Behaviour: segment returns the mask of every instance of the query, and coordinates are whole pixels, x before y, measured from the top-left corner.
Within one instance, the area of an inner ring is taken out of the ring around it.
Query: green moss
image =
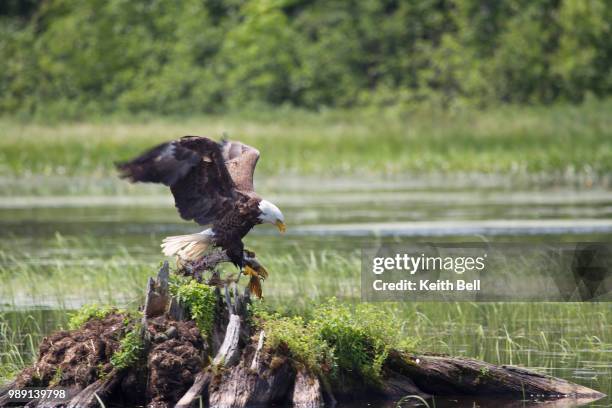
[[[92,319],[98,319],[103,320],[109,313],[118,310],[109,306],[101,306],[94,304],[89,305],[85,305],[80,309],[71,315],[68,324],[68,329],[73,330],[80,328],[83,324]]]
[[[175,276],[171,276],[170,287],[171,294],[180,301],[197,325],[204,337],[210,338],[214,321],[216,302],[213,288],[207,285],[200,283],[193,279],[185,279]]]
[[[415,339],[403,335],[402,322],[391,315],[369,304],[364,304],[353,307],[339,303],[333,298],[313,310],[310,319],[305,321],[300,317],[285,317],[267,312],[255,307],[254,312],[255,316],[261,319],[263,328],[267,335],[266,345],[271,348],[286,347],[293,358],[314,371],[330,374],[334,378],[355,378],[374,385],[379,383],[383,365],[391,348],[404,351],[412,350],[416,344]]]
[[[479,376],[480,377],[487,377],[489,374],[489,369],[487,367],[483,367],[480,369]]]
[[[137,324],[121,340],[119,349],[112,355],[110,361],[113,366],[118,369],[122,369],[134,366],[141,358],[144,350],[144,344],[142,336],[142,325]]]

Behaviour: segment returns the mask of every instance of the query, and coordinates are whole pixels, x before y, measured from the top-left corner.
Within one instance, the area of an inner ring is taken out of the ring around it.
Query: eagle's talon
[[[256,265],[253,267],[249,265],[246,265],[245,268],[244,274],[250,276],[254,276],[264,280],[268,277],[268,273],[267,270],[260,265]]]
[[[256,274],[255,270],[250,266],[249,265],[245,265],[244,269],[242,271],[243,274],[249,276],[255,276]]]
[[[262,279],[267,279],[269,275],[267,270],[262,266],[261,265],[255,270],[257,270],[258,276]]]
[[[249,282],[249,288],[250,292],[258,298],[263,298],[262,291],[261,283],[259,278],[257,277],[258,276],[252,275]]]

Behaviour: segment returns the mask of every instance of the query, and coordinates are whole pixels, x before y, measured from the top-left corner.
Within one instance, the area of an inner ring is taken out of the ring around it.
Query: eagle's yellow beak
[[[286,226],[283,221],[277,220],[275,224],[280,232],[281,233],[285,233],[286,229]]]

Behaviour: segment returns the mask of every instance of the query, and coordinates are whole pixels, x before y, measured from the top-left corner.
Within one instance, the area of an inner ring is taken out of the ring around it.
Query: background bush
[[[324,107],[385,106],[389,105],[449,107],[466,105],[481,107],[502,103],[550,103],[556,101],[580,102],[586,95],[608,96],[612,88],[612,49],[611,34],[612,8],[607,0],[377,0],[373,1],[339,0],[7,0],[0,3],[0,113],[38,114],[62,117],[114,112],[176,114],[220,112],[254,106],[287,105],[317,110]]]

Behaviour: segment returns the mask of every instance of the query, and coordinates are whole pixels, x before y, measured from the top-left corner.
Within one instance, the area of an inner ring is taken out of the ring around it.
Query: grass
[[[85,303],[94,303],[102,305],[129,305],[140,300],[143,284],[150,273],[158,267],[158,263],[140,258],[124,249],[116,248],[117,253],[110,255],[100,242],[95,240],[68,238],[59,235],[45,244],[50,257],[42,261],[41,253],[36,250],[36,246],[29,252],[13,250],[9,247],[0,246],[0,279],[4,282],[0,289],[0,297],[2,305],[12,307],[40,307],[50,306],[54,308],[69,309],[79,308]]]
[[[612,345],[612,328],[609,304],[585,303],[437,303],[416,302],[397,304],[378,303],[368,306],[376,311],[374,320],[393,325],[396,337],[418,341],[418,350],[470,356],[498,364],[520,364],[573,380],[575,371],[584,370],[587,376],[579,380],[584,384],[609,393],[611,389],[609,355]],[[148,254],[119,249],[110,257],[102,241],[84,238],[77,241],[59,236],[44,245],[52,254],[53,264],[39,263],[35,254],[3,252],[0,262],[0,298],[9,303],[9,308],[22,307],[18,300],[26,298],[36,303],[52,305],[53,310],[25,310],[0,313],[0,383],[36,357],[38,345],[43,336],[58,328],[68,328],[71,311],[84,302],[128,307],[134,310],[141,301],[143,285],[159,266]],[[276,310],[286,317],[278,327],[284,337],[291,336],[306,361],[312,361],[308,342],[300,343],[300,336],[294,335],[297,327],[303,327],[317,317],[313,312],[329,296],[338,296],[340,305],[356,303],[359,296],[359,285],[354,284],[359,274],[359,252],[331,249],[282,251],[282,255],[257,248],[258,254],[272,275],[264,284],[265,306]],[[80,304],[72,304],[67,294],[77,294]],[[332,323],[332,328],[341,327],[340,323],[324,317],[323,323]],[[310,331],[300,331],[304,336],[314,333],[314,329]],[[157,251],[156,245],[151,245],[151,251]]]
[[[418,350],[474,357],[496,364],[519,364],[575,381],[608,393],[612,392],[612,369],[609,358],[612,342],[611,310],[609,303],[447,303],[408,302],[400,304],[375,303],[368,306],[375,311],[373,320],[392,325],[397,339],[416,340]],[[69,320],[73,310],[85,303],[120,306],[133,310],[141,303],[145,281],[159,267],[157,249],[159,237],[151,237],[150,244],[141,239],[138,244],[148,248],[147,252],[137,246],[110,248],[102,239],[84,236],[77,239],[58,236],[38,245],[48,258],[40,258],[44,254],[15,249],[5,240],[0,258],[0,298],[12,311],[0,312],[0,383],[9,379],[19,370],[33,361],[42,338],[53,330],[70,327]],[[307,324],[317,317],[315,311],[330,296],[338,296],[340,305],[357,304],[359,296],[359,252],[348,248],[311,250],[306,247],[279,251],[272,246],[263,245],[270,249],[254,248],[270,272],[270,278],[264,282],[264,306],[278,311],[285,316],[275,328],[281,332],[277,339],[290,338],[306,363],[321,353],[311,353],[313,330],[304,330]],[[52,309],[30,309],[21,303],[24,298],[36,304],[49,305]],[[337,329],[341,324],[325,317],[321,320]],[[70,302],[75,294],[78,304]],[[132,343],[126,349],[135,350]],[[231,267],[226,272],[235,272]]]
[[[15,311],[0,313],[0,383],[10,380],[17,372],[32,362],[38,354],[38,346],[44,336],[59,327],[65,327],[68,320],[68,314],[66,310],[32,310],[25,313]]]
[[[506,107],[484,112],[472,111],[441,113],[355,112],[330,111],[317,114],[283,109],[274,113],[182,118],[124,119],[108,118],[76,123],[25,123],[9,118],[0,119],[0,174],[8,177],[61,176],[84,176],[103,181],[115,177],[113,162],[130,158],[156,143],[188,134],[198,134],[219,137],[224,134],[257,146],[263,154],[258,167],[258,174],[345,175],[373,174],[388,175],[416,172],[454,173],[467,172],[517,174],[545,172],[567,174],[608,175],[612,169],[612,99],[601,101],[591,101],[581,106],[521,107]]]
[[[612,167],[612,99],[578,106],[508,107],[485,112],[425,113],[405,115],[395,112],[324,112],[316,114],[284,110],[270,114],[219,117],[91,120],[79,123],[24,123],[8,118],[0,119],[0,184],[7,180],[21,189],[2,188],[0,195],[11,195],[14,191],[112,194],[144,191],[117,180],[111,163],[125,159],[158,142],[191,133],[220,136],[223,132],[257,146],[263,152],[257,175],[323,175],[400,175],[408,172],[453,174],[461,172],[497,173],[510,175],[556,173],[564,177],[579,174],[589,179],[609,175]],[[0,312],[0,383],[33,360],[41,338],[56,328],[68,328],[69,313],[84,303],[121,306],[134,310],[141,301],[144,283],[159,265],[158,244],[162,231],[140,235],[136,245],[103,235],[91,236],[79,229],[74,238],[57,235],[48,240],[43,230],[0,239],[0,306],[19,311]],[[609,361],[612,339],[609,304],[539,303],[487,304],[465,303],[407,303],[399,305],[379,304],[372,305],[396,324],[399,335],[418,340],[419,350],[470,356],[499,364],[520,364],[575,380],[574,371],[583,369],[592,374],[579,381],[608,393],[612,391],[612,370]],[[293,333],[313,317],[308,314],[329,296],[335,296],[342,302],[355,303],[360,294],[357,282],[360,266],[358,250],[350,249],[338,250],[326,241],[312,250],[304,237],[295,248],[277,248],[260,236],[246,239],[272,275],[264,284],[265,304],[287,316],[283,322],[286,333]],[[112,222],[137,221],[133,226],[152,222],[140,207],[101,217]],[[88,222],[92,214],[60,208],[54,216],[83,219],[82,228],[103,228]],[[338,214],[347,208],[339,206],[329,210]],[[313,215],[300,209],[304,217]],[[28,240],[25,246],[15,240]],[[27,213],[24,222],[34,217]]]
[[[612,330],[609,304],[577,303],[531,303],[511,304],[491,303],[487,304],[467,303],[410,303],[399,305],[382,304],[368,305],[376,314],[384,314],[388,319],[385,324],[392,324],[399,330],[393,334],[400,338],[409,338],[418,341],[418,350],[476,357],[497,364],[516,364],[534,368],[540,371],[574,380],[608,393],[612,391],[611,372],[609,353],[612,348]],[[68,310],[59,310],[54,312],[29,311],[0,313],[0,383],[8,379],[35,358],[38,344],[44,335],[60,327],[66,327]],[[291,335],[294,340],[300,341],[293,330],[297,327],[293,323],[290,331],[284,326],[280,327],[281,335]],[[581,379],[573,378],[575,371],[588,371],[591,366],[592,374]],[[310,321],[315,316],[307,314],[306,320]],[[287,298],[286,305],[291,303]]]
[[[0,305],[19,308],[28,307],[49,307],[67,309],[79,308],[85,303],[126,306],[137,305],[144,294],[142,288],[147,279],[160,265],[159,238],[151,237],[149,244],[142,242],[143,247],[125,246],[112,242],[105,244],[104,239],[89,237],[67,237],[57,235],[48,240],[20,250],[10,241],[0,242]],[[274,294],[297,298],[295,304],[306,308],[309,299],[320,299],[332,293],[342,297],[356,297],[360,289],[353,284],[359,269],[359,255],[355,251],[348,257],[338,250],[308,251],[291,250],[279,256],[277,247],[265,250],[255,246],[258,256],[273,276],[264,283],[264,295],[274,298]],[[198,291],[180,293],[185,297],[199,296]],[[227,273],[236,273],[236,269],[229,265],[224,268]],[[330,276],[323,286],[320,276]],[[309,298],[303,297],[302,293],[310,293]],[[44,252],[37,250],[38,246],[44,248]]]
[[[612,348],[612,329],[609,304],[569,303],[421,303],[395,304],[377,303],[370,306],[376,311],[374,320],[393,325],[393,335],[418,341],[418,350],[471,356],[498,364],[519,364],[571,379],[575,370],[586,368],[594,374],[581,380],[586,385],[608,392],[612,389],[610,378],[609,352]],[[97,303],[103,305],[125,306],[133,310],[141,303],[144,283],[160,264],[150,259],[157,259],[157,238],[153,237],[147,253],[137,247],[108,249],[103,240],[84,237],[77,239],[58,236],[41,245],[53,263],[42,262],[40,253],[24,253],[7,247],[0,255],[0,298],[16,311],[0,313],[0,382],[9,378],[36,357],[38,345],[43,336],[58,328],[68,328],[71,311],[84,303]],[[306,364],[311,364],[320,352],[312,353],[311,334],[323,331],[323,327],[301,329],[316,318],[314,312],[327,297],[335,295],[343,302],[355,303],[359,296],[359,252],[351,249],[321,249],[316,251],[305,248],[279,251],[273,247],[267,250],[254,248],[272,275],[264,284],[265,305],[289,316],[277,322],[278,338],[290,338]],[[50,305],[54,311],[23,309],[22,299],[27,299],[35,304]],[[336,329],[343,325],[328,318],[318,319]],[[70,294],[77,294],[77,304],[72,303]],[[377,355],[384,355],[384,349],[379,349]]]
[[[33,336],[36,336],[37,331],[23,333],[20,327],[13,327],[4,319],[0,319],[0,383],[8,381],[21,369],[33,361],[33,357],[37,355],[37,347],[36,345],[41,338],[34,340]]]

